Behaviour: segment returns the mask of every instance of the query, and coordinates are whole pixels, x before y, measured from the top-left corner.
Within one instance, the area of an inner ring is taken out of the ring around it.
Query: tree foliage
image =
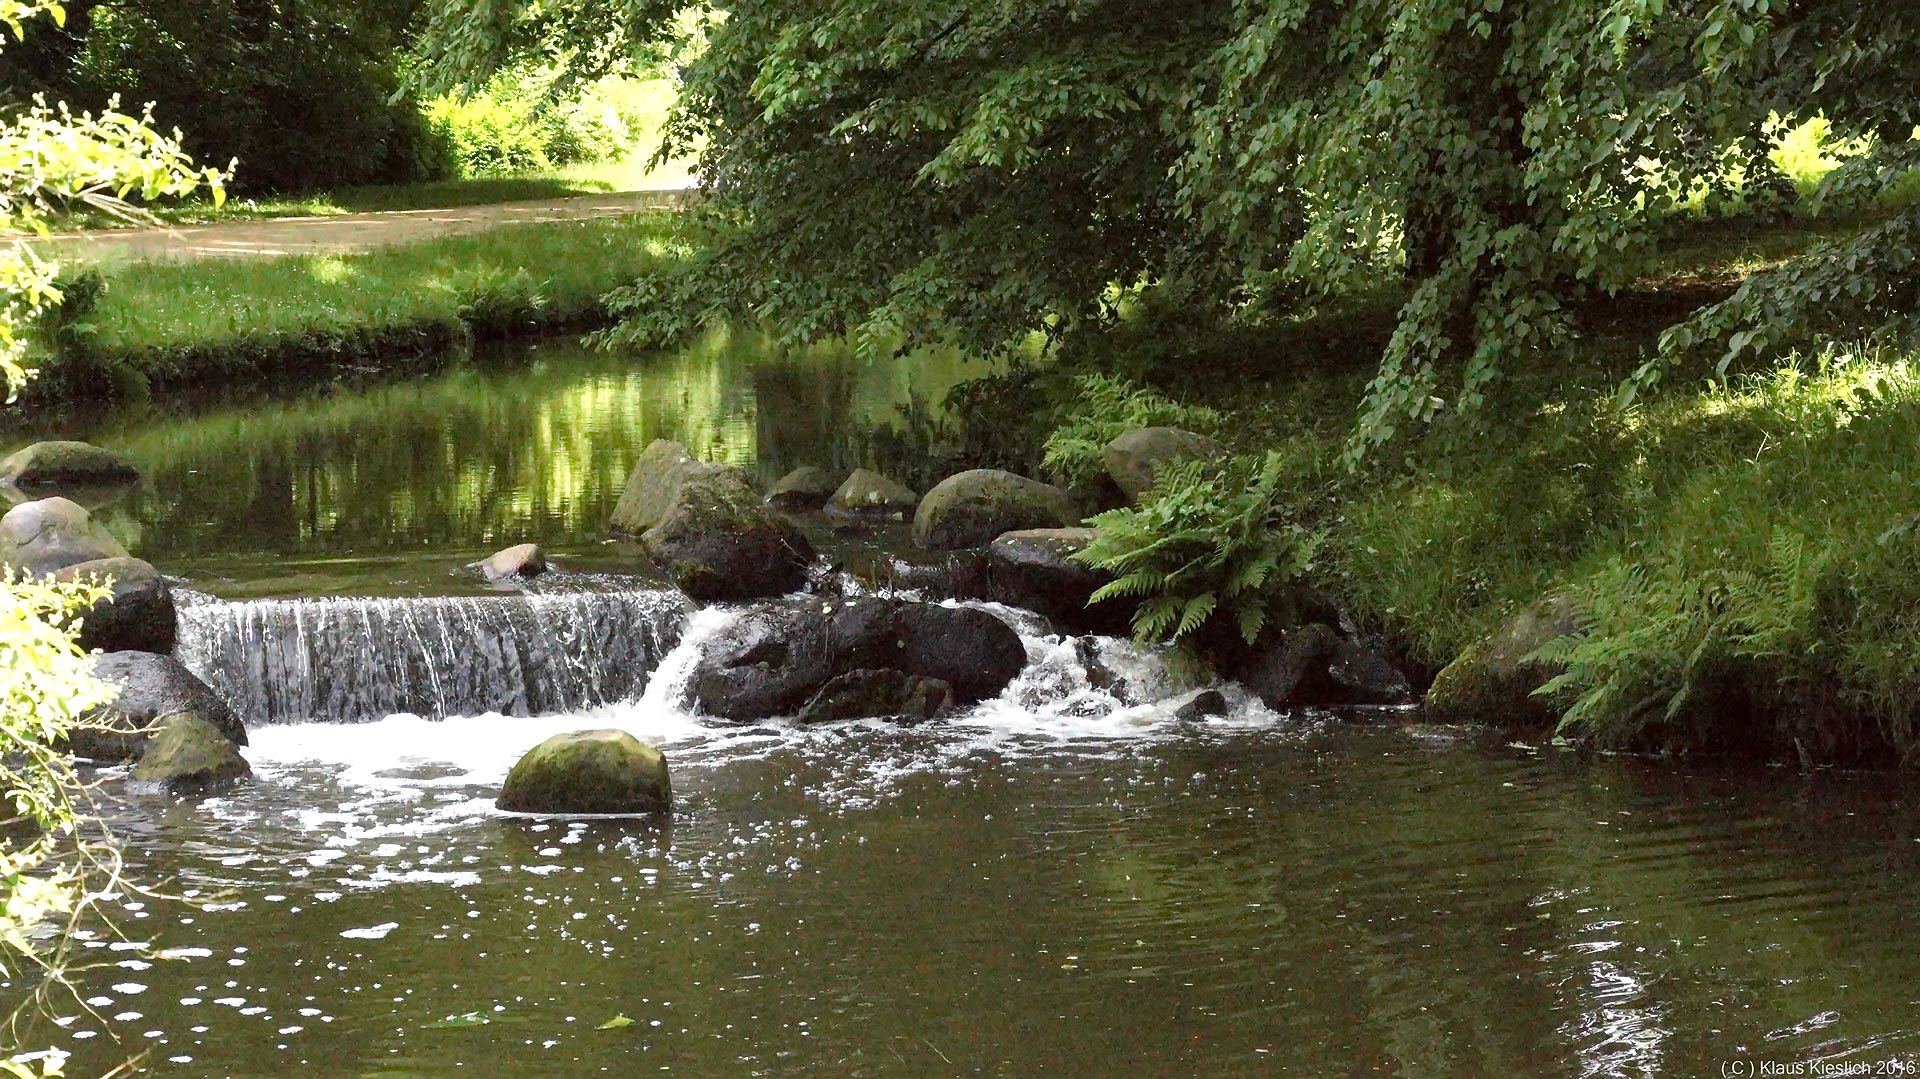
[[[642,282],[619,298],[632,320],[609,341],[644,344],[716,319],[758,319],[800,340],[848,334],[871,353],[941,337],[986,350],[1111,322],[1123,291],[1147,280],[1181,293],[1192,306],[1257,318],[1399,282],[1406,298],[1356,427],[1353,454],[1448,415],[1472,411],[1517,359],[1550,357],[1581,335],[1580,301],[1625,287],[1675,217],[1781,183],[1765,152],[1769,115],[1828,113],[1843,134],[1877,133],[1876,152],[1848,173],[1855,185],[1897,173],[1910,150],[1918,15],[1852,0],[1182,0],[1146,5],[1115,0],[737,0],[705,24],[707,48],[689,65],[674,148],[697,146],[716,237],[706,257],[680,277]],[[1891,226],[1852,246],[1786,269],[1671,338],[1668,360],[1710,340],[1737,351],[1767,344],[1798,312],[1850,296],[1843,323],[1911,312],[1904,286],[1891,281],[1870,295],[1816,275],[1865,258],[1886,267],[1905,257],[1904,226]],[[503,56],[547,8],[527,0],[441,0],[436,22],[461,73]],[[579,41],[655,41],[666,11],[630,1],[613,18],[578,12],[566,32]]]

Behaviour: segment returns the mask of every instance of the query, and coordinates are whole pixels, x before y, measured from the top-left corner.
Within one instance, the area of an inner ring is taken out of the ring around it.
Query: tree
[[[711,319],[757,319],[802,340],[850,333],[868,351],[943,337],[983,350],[1009,346],[1036,331],[1058,336],[1111,321],[1116,291],[1151,281],[1218,312],[1270,313],[1404,282],[1406,299],[1355,428],[1354,456],[1406,429],[1474,410],[1518,357],[1552,356],[1580,335],[1579,301],[1626,286],[1666,227],[1702,193],[1723,199],[1736,164],[1753,180],[1767,168],[1763,135],[1769,113],[1819,110],[1891,132],[1912,109],[1913,15],[1890,16],[1857,0],[1183,0],[1149,5],[1113,0],[738,0],[706,22],[707,49],[689,65],[672,145],[702,145],[701,175],[716,232],[710,251],[678,277],[644,282],[616,297],[632,320],[609,341],[648,342]],[[433,28],[462,25],[468,62],[511,52],[514,27],[547,9],[531,0],[439,0]],[[596,24],[602,40],[653,40],[666,16],[652,4],[624,6],[639,22]],[[1750,303],[1729,308],[1722,321],[1770,316]]]
[[[48,937],[36,931],[51,917],[81,918],[95,895],[88,871],[96,852],[76,838],[78,781],[60,745],[68,728],[83,711],[111,696],[90,674],[74,638],[74,613],[105,594],[101,588],[22,579],[0,568],[0,787],[13,808],[0,842],[0,968],[15,978],[34,968],[58,976],[67,935]],[[0,223],[11,237],[0,255],[0,376],[11,397],[31,374],[25,367],[24,327],[43,309],[60,301],[54,266],[38,257],[20,234],[41,228],[54,206],[82,202],[124,215],[136,213],[122,199],[135,191],[148,200],[210,188],[221,191],[221,173],[196,168],[175,140],[155,133],[141,118],[114,111],[88,116],[38,103],[0,123]],[[0,21],[18,37],[37,15],[63,15],[53,0],[0,0]],[[0,1047],[0,1072],[24,1076],[58,1071],[58,1058],[25,1056]]]

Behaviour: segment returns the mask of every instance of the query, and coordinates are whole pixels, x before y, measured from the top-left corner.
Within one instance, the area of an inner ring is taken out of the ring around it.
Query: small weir
[[[250,725],[308,721],[363,722],[402,712],[434,718],[495,712],[518,717],[575,711],[639,697],[656,667],[678,641],[690,607],[680,594],[663,591],[621,591],[468,597],[291,599],[192,604],[180,609],[179,659],[217,690]]]

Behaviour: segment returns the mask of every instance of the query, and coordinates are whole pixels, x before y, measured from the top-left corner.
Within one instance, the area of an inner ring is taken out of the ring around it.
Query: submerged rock
[[[1546,727],[1558,721],[1555,709],[1532,694],[1563,671],[1557,666],[1525,658],[1550,641],[1580,632],[1578,611],[1571,599],[1556,595],[1540,599],[1522,611],[1499,632],[1470,646],[1437,674],[1425,697],[1425,713],[1436,723],[1489,722],[1515,726]]]
[[[1192,722],[1205,718],[1226,715],[1229,709],[1229,704],[1224,694],[1218,690],[1209,688],[1200,690],[1191,695],[1174,710],[1176,718],[1183,721]]]
[[[91,661],[91,674],[119,691],[113,701],[89,710],[68,734],[68,747],[77,755],[106,760],[129,760],[141,757],[161,718],[182,713],[206,722],[235,744],[246,745],[248,736],[240,719],[212,689],[173,657],[144,652],[125,651],[96,656]]]
[[[1238,681],[1270,707],[1278,709],[1323,703],[1329,689],[1327,667],[1340,642],[1338,634],[1325,624],[1310,623],[1285,629],[1270,635],[1259,648],[1253,650],[1243,665],[1231,672]]]
[[[1327,673],[1331,686],[1328,703],[1364,705],[1406,705],[1418,700],[1405,674],[1380,650],[1365,640],[1346,638],[1339,642],[1327,667]]]
[[[766,496],[768,502],[779,509],[791,512],[817,510],[823,507],[832,496],[836,488],[828,473],[819,467],[808,465],[794,469],[776,481]]]
[[[1173,427],[1149,427],[1124,432],[1102,449],[1102,461],[1112,478],[1129,500],[1135,501],[1154,484],[1159,469],[1169,462],[1182,459],[1213,459],[1223,456],[1223,450],[1217,442],[1203,435]]]
[[[663,753],[621,730],[603,729],[557,734],[532,749],[515,764],[504,781],[497,803],[500,809],[517,812],[590,814],[662,812],[671,809],[672,797],[667,761]]]
[[[814,555],[810,544],[793,525],[766,504],[737,469],[695,460],[677,441],[657,440],[643,452],[630,475],[611,521],[614,532],[638,537],[685,593],[701,601],[743,600],[790,592],[802,587]]]
[[[799,718],[804,724],[864,718],[887,718],[909,723],[932,720],[953,706],[953,689],[944,681],[893,669],[860,669],[838,675],[826,683],[801,711]]]
[[[127,487],[139,480],[139,471],[119,453],[79,441],[45,441],[28,446],[0,461],[0,485],[13,487],[28,493],[75,488]]]
[[[177,637],[177,613],[169,585],[148,562],[130,557],[114,557],[82,562],[62,568],[53,575],[58,581],[110,581],[110,595],[94,603],[82,615],[78,642],[83,649],[106,652],[137,651],[167,654],[173,652]]]
[[[828,507],[836,512],[853,515],[889,517],[904,516],[914,512],[919,502],[919,494],[880,472],[862,468],[855,471],[835,490],[828,502]]]
[[[545,572],[548,566],[543,548],[534,543],[524,543],[504,549],[481,561],[469,564],[468,568],[477,571],[489,581],[499,581],[535,576]]]
[[[831,606],[815,598],[783,600],[746,612],[706,642],[687,680],[687,698],[702,713],[739,722],[798,714],[831,680],[856,671],[892,671],[946,683],[956,703],[969,703],[999,694],[1024,668],[1027,653],[1016,630],[984,610],[871,598],[853,599]]]
[[[1068,527],[1079,523],[1079,511],[1071,495],[1061,488],[997,469],[975,469],[956,474],[939,483],[921,500],[914,518],[913,538],[916,545],[934,551],[983,546],[1007,532],[1025,529]]]
[[[129,552],[78,503],[63,497],[52,497],[19,504],[0,516],[0,567],[36,575],[48,575],[66,567],[94,560],[129,557]]]
[[[1095,529],[1088,527],[1019,530],[995,538],[987,549],[987,596],[995,601],[1032,610],[1074,631],[1118,636],[1130,633],[1132,603],[1110,599],[1090,606],[1093,593],[1113,580],[1111,575],[1071,558],[1095,539]]]
[[[226,734],[197,715],[182,712],[165,715],[131,773],[136,783],[160,786],[172,794],[194,794],[235,782],[251,774],[250,766]]]

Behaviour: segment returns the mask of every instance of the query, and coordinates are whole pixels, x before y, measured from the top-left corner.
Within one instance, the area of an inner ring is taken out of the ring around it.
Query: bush
[[[1293,583],[1310,565],[1317,538],[1305,530],[1280,520],[1279,496],[1284,459],[1275,452],[1262,457],[1238,457],[1222,462],[1183,461],[1170,464],[1138,505],[1095,515],[1096,539],[1073,557],[1117,577],[1094,594],[1093,603],[1115,598],[1137,598],[1140,602],[1133,619],[1135,637],[1143,643],[1187,638],[1216,616],[1226,619],[1251,644],[1266,627],[1286,591],[1280,586]]]
[[[427,102],[423,112],[428,126],[449,150],[453,166],[462,176],[473,177],[538,171],[564,165],[617,158],[633,147],[638,118],[630,115],[613,94],[603,94],[599,86],[556,99],[551,92],[552,74],[535,71],[516,71],[496,76],[479,92],[468,96],[446,95]]]

